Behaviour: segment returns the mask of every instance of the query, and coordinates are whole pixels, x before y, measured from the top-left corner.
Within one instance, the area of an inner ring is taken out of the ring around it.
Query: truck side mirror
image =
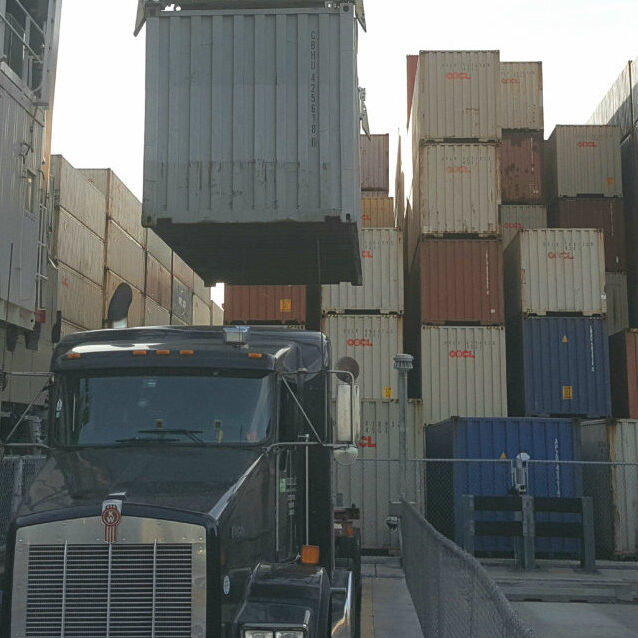
[[[360,411],[359,388],[357,384],[338,383],[337,388],[335,442],[347,444],[356,444],[360,437]]]

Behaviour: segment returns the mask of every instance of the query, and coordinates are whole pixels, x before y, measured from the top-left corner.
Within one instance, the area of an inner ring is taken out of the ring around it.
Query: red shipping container
[[[503,204],[543,204],[542,179],[543,132],[533,132],[503,131],[501,149],[501,196]]]
[[[428,239],[421,241],[414,264],[418,268],[421,315],[421,324],[452,324],[457,323],[488,325],[498,325],[504,322],[503,250],[501,240],[470,240]]]
[[[225,289],[224,320],[226,324],[246,323],[289,324],[296,324],[305,325],[307,316],[306,287],[299,285],[227,285]]]
[[[551,228],[595,228],[603,231],[605,252],[605,270],[609,272],[624,272],[626,268],[625,222],[623,201],[618,198],[572,198],[556,200],[550,207],[548,213],[548,223]]]
[[[612,398],[612,414],[617,418],[623,418],[638,419],[638,330],[628,330],[616,334],[610,337],[610,363]]]

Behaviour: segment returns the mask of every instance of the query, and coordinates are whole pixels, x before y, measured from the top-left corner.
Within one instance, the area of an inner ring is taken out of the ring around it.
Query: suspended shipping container
[[[519,230],[539,228],[547,228],[547,209],[543,206],[517,205],[502,205],[500,208],[500,223],[503,235],[503,249],[507,248]]]
[[[145,326],[161,326],[170,325],[170,310],[162,307],[148,297],[145,298],[144,323]]]
[[[143,290],[145,285],[145,252],[143,247],[131,236],[113,221],[109,220],[107,225],[106,252],[106,267],[121,277],[137,289]]]
[[[128,327],[144,326],[145,308],[145,302],[144,293],[110,270],[107,270],[105,276],[104,299],[104,321],[106,322],[108,314],[109,305],[117,288],[122,284],[126,284],[130,287],[132,295],[132,301],[128,311]]]
[[[357,361],[360,371],[358,382],[360,389],[360,396],[364,399],[397,399],[398,375],[394,367],[394,355],[403,352],[403,319],[395,315],[333,315],[325,317],[322,321],[322,331],[330,338],[332,349],[332,357],[335,365],[342,356],[352,357]]]
[[[513,416],[555,416],[566,415],[593,418],[611,415],[609,346],[605,322],[603,318],[571,317],[531,317],[522,320],[517,318],[508,324],[507,333],[509,414]]]
[[[507,394],[505,330],[501,327],[423,326],[420,331],[421,347],[421,388],[425,423],[430,424],[455,416],[507,416]]]
[[[386,519],[389,514],[389,502],[398,500],[400,493],[399,442],[399,405],[395,402],[364,400],[361,404],[361,437],[358,444],[359,457],[352,466],[343,466],[335,463],[335,493],[336,507],[349,507],[353,504],[360,508],[361,545],[367,549],[398,548],[398,535],[391,533],[386,524]],[[412,400],[408,403],[407,418],[407,459],[424,458],[424,431],[421,402]],[[424,472],[424,464],[413,462],[408,464],[408,499],[422,507],[423,495],[418,491],[423,488],[417,474]]]
[[[303,284],[321,279],[321,283],[359,282],[361,277],[358,240],[360,217],[359,113],[356,54],[357,25],[353,4],[332,4],[321,7],[256,9],[166,10],[147,17],[146,111],[143,224],[154,229],[209,285],[221,281],[232,284]]]
[[[62,264],[58,264],[58,308],[62,313],[63,320],[91,330],[102,328],[102,309],[103,301],[102,286],[98,285],[74,270]]]
[[[607,309],[606,323],[607,331],[610,336],[627,329],[629,325],[627,276],[625,273],[605,272],[606,281],[605,286]]]
[[[425,239],[419,244],[415,265],[420,283],[418,293],[420,300],[420,322],[428,324],[463,323],[475,323],[483,325],[504,324],[503,272],[503,254],[501,240],[475,240]]]
[[[145,294],[164,308],[170,310],[172,298],[171,277],[170,271],[163,266],[151,255],[147,253],[146,262],[146,283]]]
[[[610,341],[611,384],[612,392],[612,414],[617,417],[624,418],[638,419],[638,330],[632,329],[611,336]]]
[[[305,324],[307,319],[307,298],[306,287],[297,285],[267,286],[249,286],[234,285],[225,287],[224,310],[224,321],[228,324],[257,323]]]
[[[625,463],[635,465],[584,465],[584,481],[585,495],[593,497],[594,519],[594,534],[597,558],[620,558],[625,559],[638,557],[638,422],[634,420],[614,420],[585,421],[582,425],[582,439],[583,459],[587,461]]]
[[[620,130],[622,139],[629,134],[633,127],[633,114],[634,108],[632,104],[631,77],[630,70],[631,62],[628,62],[625,66],[616,80],[602,100],[588,121],[588,125],[610,125],[617,126]]]
[[[322,286],[322,311],[329,313],[342,313],[350,311],[369,311],[385,314],[391,313],[402,314],[404,307],[403,257],[402,233],[395,229],[366,229],[361,231],[361,253],[363,270],[362,277],[362,286],[356,286],[346,283]]]
[[[361,202],[361,216],[363,228],[395,228],[394,199],[389,197],[369,197],[363,196]]]
[[[559,228],[594,228],[604,231],[605,269],[609,272],[622,272],[626,270],[625,225],[624,209],[622,199],[616,198],[577,198],[556,200],[548,209],[548,219],[550,227]]]
[[[544,200],[543,195],[543,184],[542,161],[544,137],[542,132],[534,132],[508,131],[503,134],[500,150],[501,186],[501,201],[506,204],[542,204]]]
[[[367,135],[360,135],[361,182],[361,191],[383,191],[387,194],[389,187],[389,134],[372,134],[369,139]]]
[[[427,464],[426,483],[427,518],[440,531],[462,546],[464,537],[463,496],[508,496],[512,487],[510,462],[497,462],[504,459],[515,461],[517,454],[526,453],[534,460],[577,461],[581,460],[581,442],[578,422],[568,419],[490,418],[457,418],[426,427],[426,449],[428,458],[457,459],[483,459],[493,462],[443,463],[434,461]],[[581,497],[583,492],[581,467],[576,465],[529,464],[528,495],[535,497],[557,497],[570,498]],[[475,537],[475,551],[480,554],[512,554],[517,541],[513,538],[495,537]],[[578,547],[576,540],[555,538],[537,538],[536,552],[542,554],[576,554]],[[474,516],[476,521],[514,520],[514,513],[483,512]],[[574,515],[554,515],[552,520],[571,521]],[[537,521],[543,516],[548,515],[536,514]]]
[[[604,246],[602,231],[587,229],[529,229],[519,231],[505,251],[505,279],[506,313],[509,318],[520,314],[545,315],[549,313],[580,313],[584,315],[602,315],[606,314]]]
[[[519,129],[531,131],[543,131],[544,126],[543,86],[542,62],[500,62],[500,106],[501,110],[500,123],[503,129]]]
[[[546,193],[548,202],[556,198],[585,196],[612,197],[622,197],[622,176],[620,152],[620,130],[615,126],[558,125],[545,145],[545,155],[544,160]]]
[[[499,51],[421,51],[419,55],[412,108],[413,143],[417,146],[422,141],[443,141],[453,139],[473,140],[482,142],[499,141],[501,137],[501,127],[499,121],[500,77]]]

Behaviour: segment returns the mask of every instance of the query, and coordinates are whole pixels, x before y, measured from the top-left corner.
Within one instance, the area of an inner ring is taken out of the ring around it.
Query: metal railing
[[[399,511],[403,564],[407,584],[425,638],[514,638],[533,637],[533,632],[523,624],[502,592],[477,560],[434,529],[411,504],[402,500]]]

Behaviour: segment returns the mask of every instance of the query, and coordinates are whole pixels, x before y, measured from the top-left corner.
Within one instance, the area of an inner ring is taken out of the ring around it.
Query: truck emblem
[[[121,501],[108,500],[103,502],[101,519],[105,527],[105,541],[109,543],[117,542],[117,535],[118,527],[122,519],[121,509],[122,505]]]

